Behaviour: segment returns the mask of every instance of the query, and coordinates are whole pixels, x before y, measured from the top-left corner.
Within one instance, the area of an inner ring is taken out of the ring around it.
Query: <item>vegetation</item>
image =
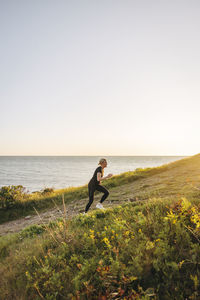
[[[198,202],[192,203],[185,198],[181,198],[177,203],[170,200],[153,199],[147,203],[131,203],[111,209],[92,212],[85,216],[79,215],[68,221],[61,219],[57,222],[48,226],[33,226],[13,236],[2,237],[0,250],[1,260],[1,274],[0,291],[3,299],[123,299],[199,299],[200,277],[200,206]]]
[[[87,185],[78,187],[71,187],[59,190],[54,190],[48,187],[41,192],[35,192],[31,194],[25,193],[25,188],[21,186],[16,186],[2,187],[0,190],[0,224],[12,220],[35,213],[34,207],[38,211],[46,210],[62,203],[62,196],[64,193],[65,201],[66,203],[77,202],[81,199],[86,198],[88,195]],[[187,167],[192,165],[195,169],[197,164],[200,164],[200,154],[158,167],[152,168],[147,168],[143,169],[139,168],[134,171],[127,172],[114,176],[102,184],[108,188],[118,188],[123,185],[140,181],[146,178],[152,178],[157,176],[160,174],[167,174],[168,178],[168,182],[165,183],[165,188],[162,195],[166,196],[167,190],[172,194],[173,186],[169,186],[170,182],[170,177],[174,177],[174,170],[178,170],[178,177],[183,176],[185,181],[185,176],[189,177],[190,170],[188,170],[188,174],[181,174],[180,167],[187,173]],[[147,187],[147,192],[146,199],[152,196],[157,196],[155,191],[158,191],[155,185],[157,184],[155,180],[153,187],[153,193],[150,193],[150,189],[148,189],[148,185],[139,186],[139,190],[145,190]],[[174,186],[176,190],[178,186],[177,181]],[[119,194],[119,190],[117,190],[117,199]],[[180,190],[175,192],[180,194]],[[174,181],[178,180],[175,176]],[[191,187],[188,192],[191,193]],[[181,183],[185,185],[185,182]]]
[[[23,186],[19,185],[17,186],[3,186],[0,190],[0,208],[3,210],[7,210],[15,206],[17,202],[21,201],[25,198],[25,194],[24,192],[25,188]]]
[[[16,234],[0,237],[0,294],[2,299],[15,299],[20,300],[31,299],[72,299],[76,300],[97,299],[129,299],[160,300],[185,299],[196,300],[200,299],[200,194],[198,178],[194,184],[190,179],[199,172],[200,160],[199,155],[158,168],[137,170],[117,176],[106,182],[111,192],[115,193],[115,184],[121,187],[117,190],[119,199],[124,191],[130,189],[134,182],[134,188],[142,187],[149,190],[150,198],[143,200],[138,200],[104,210],[91,211],[86,215],[79,214],[70,219],[61,218],[49,224],[33,225]],[[153,197],[155,190],[158,185],[158,176],[162,174],[164,178],[159,188],[159,192],[163,191],[162,197]],[[189,178],[189,184],[184,179]],[[171,173],[172,179],[168,178]],[[66,202],[71,201],[68,197]]]
[[[55,191],[51,189],[45,189],[44,191],[30,194],[25,193],[13,201],[12,200],[12,205],[7,206],[3,205],[6,202],[10,203],[9,196],[10,198],[10,194],[5,194],[4,191],[6,189],[12,190],[16,186],[7,187],[1,187],[0,194],[4,193],[0,200],[0,224],[12,220],[17,219],[23,216],[32,215],[30,214],[35,214],[34,208],[40,211],[46,210],[50,208],[55,206],[55,204],[60,205],[62,202],[62,196],[64,193],[67,204],[69,203],[74,199],[78,200],[87,195],[87,187],[85,186],[75,188],[71,187],[63,190],[59,190]]]

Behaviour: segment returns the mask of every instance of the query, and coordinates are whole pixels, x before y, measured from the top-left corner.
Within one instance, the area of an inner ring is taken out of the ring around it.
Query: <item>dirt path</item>
[[[51,221],[55,220],[60,217],[64,217],[64,211],[63,206],[58,206],[56,207],[48,210],[48,211],[36,213],[33,215],[28,216],[15,220],[4,223],[0,225],[0,236],[2,236],[11,233],[15,233],[20,231],[26,227],[31,226],[29,225],[48,223]],[[86,198],[77,201],[68,205],[66,205],[66,218],[70,216],[70,217],[78,214],[83,212],[87,203],[88,199]],[[129,199],[123,195],[123,190],[122,192],[122,196],[121,201],[116,200],[116,193],[118,192],[113,190],[113,195],[108,199],[104,205],[105,208],[120,204],[120,203],[128,201],[132,201],[132,199]],[[90,209],[91,210],[92,210],[96,209],[96,205],[99,201],[100,199],[100,195],[96,195],[95,200]],[[112,202],[117,202],[115,203]]]
[[[63,206],[59,206],[48,210],[49,211],[41,212],[39,214],[35,213],[35,215],[32,215],[28,216],[15,220],[4,223],[0,225],[0,236],[5,235],[9,233],[13,233],[21,231],[23,229],[28,226],[36,224],[48,223],[51,221],[55,220],[60,217],[64,217]],[[66,217],[68,216],[72,216],[79,213],[83,208],[81,204],[83,201],[82,199],[79,203],[78,208],[76,204],[71,204],[67,206]],[[86,198],[84,202],[85,204],[86,202]]]

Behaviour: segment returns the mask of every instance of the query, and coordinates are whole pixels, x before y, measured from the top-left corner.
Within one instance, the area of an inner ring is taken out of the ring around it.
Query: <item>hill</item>
[[[2,299],[137,299],[200,299],[200,281],[200,192],[199,188],[200,154],[156,168],[138,170],[117,176],[106,183],[110,191],[110,202],[106,210],[92,210],[85,216],[78,214],[74,217],[62,218],[49,224],[33,225],[15,234],[5,236],[0,238],[0,294]],[[77,205],[77,213],[82,210],[85,205],[85,199],[73,202]],[[68,205],[63,208],[65,217]]]
[[[138,169],[132,172],[127,172],[116,176],[103,183],[110,191],[110,195],[108,199],[105,203],[105,207],[111,207],[128,202],[132,202],[140,200],[147,200],[153,197],[168,198],[177,199],[182,196],[186,196],[189,199],[198,197],[200,186],[200,154],[183,159],[158,167],[154,168]],[[76,188],[70,188],[59,190],[43,196],[33,194],[28,199],[21,201],[17,201],[16,205],[7,210],[0,209],[0,236],[10,233],[17,232],[30,225],[36,224],[47,223],[59,217],[63,217],[63,202],[62,197],[63,195],[67,206],[67,213],[66,217],[73,216],[78,213],[83,212],[88,200],[87,190],[87,186],[83,186]],[[94,209],[96,204],[101,199],[97,192],[94,203],[90,209]],[[39,212],[40,216],[36,213],[35,209]]]

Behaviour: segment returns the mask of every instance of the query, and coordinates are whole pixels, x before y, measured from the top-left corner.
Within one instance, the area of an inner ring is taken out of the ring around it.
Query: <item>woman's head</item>
[[[102,158],[100,159],[98,164],[102,166],[103,168],[107,167],[107,160],[104,158]]]

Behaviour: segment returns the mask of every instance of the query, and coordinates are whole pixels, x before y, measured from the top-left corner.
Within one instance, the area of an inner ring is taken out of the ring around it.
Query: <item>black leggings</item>
[[[88,184],[89,200],[89,201],[87,205],[86,204],[85,212],[87,212],[88,211],[90,207],[93,202],[94,198],[94,193],[96,190],[101,192],[104,193],[100,201],[100,203],[104,203],[102,202],[107,198],[109,194],[108,190],[104,187],[100,185],[98,185],[94,187],[93,187],[89,185]]]

